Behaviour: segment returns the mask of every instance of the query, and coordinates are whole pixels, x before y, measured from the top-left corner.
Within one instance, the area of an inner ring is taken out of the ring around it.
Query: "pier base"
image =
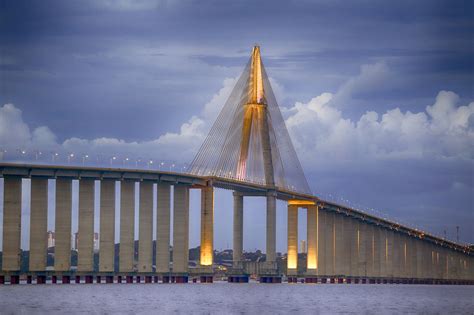
[[[10,284],[18,284],[20,283],[20,279],[19,275],[11,275],[10,278]]]
[[[208,276],[210,275],[206,275],[204,276],[200,276],[200,283],[213,283],[213,277],[212,275]]]
[[[306,277],[305,279],[305,283],[317,283],[318,281],[319,280],[315,277]]]
[[[186,275],[182,275],[178,276],[172,276],[172,282],[177,283],[188,283],[189,279],[190,278]],[[174,277],[174,282],[173,280]]]
[[[281,283],[282,281],[281,276],[260,276],[259,281],[261,283]]]
[[[42,275],[38,275],[36,278],[37,281],[35,282],[38,284],[45,284],[46,282],[46,276]]]

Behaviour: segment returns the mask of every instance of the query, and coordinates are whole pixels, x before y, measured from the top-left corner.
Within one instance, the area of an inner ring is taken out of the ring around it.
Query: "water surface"
[[[410,285],[348,285],[328,284],[324,285],[304,284],[229,284],[225,283],[203,284],[106,284],[34,285],[0,286],[0,314],[32,314],[87,313],[91,314],[120,313],[205,313],[210,314],[248,313],[257,314],[278,313],[333,314],[337,313],[364,314],[474,314],[474,286]]]

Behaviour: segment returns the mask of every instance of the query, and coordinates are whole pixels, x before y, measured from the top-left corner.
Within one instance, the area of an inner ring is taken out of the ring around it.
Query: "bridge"
[[[339,204],[312,195],[293,146],[261,60],[259,47],[255,45],[248,63],[212,128],[186,173],[156,170],[10,163],[0,163],[0,173],[4,183],[2,269],[0,273],[0,283],[18,284],[21,277],[26,277],[28,283],[68,283],[72,281],[89,283],[140,282],[187,282],[191,279],[212,283],[214,274],[214,188],[233,190],[233,263],[226,276],[229,282],[249,282],[248,262],[243,260],[243,197],[262,197],[266,199],[266,259],[255,267],[259,282],[278,283],[285,279],[289,282],[326,283],[379,283],[474,284],[474,255],[472,248]],[[189,269],[189,191],[198,188],[201,192],[201,229],[199,267]],[[30,248],[28,271],[21,270],[21,228],[22,182],[25,178],[31,180]],[[287,253],[284,267],[277,265],[276,240],[276,199],[287,201],[288,215]],[[48,180],[56,180],[54,269],[47,269],[47,232]],[[79,181],[78,202],[79,206],[78,255],[77,270],[71,268],[72,180]],[[307,209],[307,256],[304,270],[298,269],[298,209]],[[100,225],[99,268],[94,271],[94,214],[95,184],[98,180],[100,188]],[[117,270],[114,261],[116,247],[114,243],[116,187],[120,190],[119,261]],[[138,262],[135,261],[135,187],[139,187],[139,217]],[[172,258],[170,254],[171,223],[173,227]],[[153,251],[153,230],[156,230],[156,252]],[[153,209],[153,195],[157,194],[157,208]],[[157,263],[153,267],[153,253]],[[156,211],[156,223],[152,220]]]

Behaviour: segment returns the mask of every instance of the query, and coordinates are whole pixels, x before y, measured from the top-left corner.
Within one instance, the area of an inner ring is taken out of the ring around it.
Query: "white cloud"
[[[223,87],[218,91],[206,105],[205,103],[204,109],[202,114],[205,119],[207,124],[211,124],[214,122],[229,96],[233,88],[237,82],[238,78],[226,78],[223,83]]]
[[[31,132],[29,126],[22,120],[22,111],[14,106],[13,104],[4,104],[0,109],[0,145],[5,147],[12,146],[19,148],[22,147],[28,147],[34,145],[39,145],[48,147],[55,144],[55,136],[48,127],[42,126],[35,129]]]
[[[464,106],[456,106],[459,98],[454,92],[440,91],[434,104],[426,108],[426,112],[413,113],[409,111],[403,112],[398,108],[390,110],[381,115],[373,111],[367,112],[356,121],[343,118],[341,111],[332,104],[334,95],[326,93],[314,98],[307,103],[298,103],[290,110],[292,114],[288,117],[286,122],[295,145],[306,165],[310,166],[319,163],[325,165],[339,161],[356,160],[423,158],[455,158],[474,159],[474,130],[469,124],[470,118],[474,113],[474,103]]]

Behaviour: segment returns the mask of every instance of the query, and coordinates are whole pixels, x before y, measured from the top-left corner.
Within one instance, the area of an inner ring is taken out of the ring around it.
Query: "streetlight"
[[[57,160],[56,159],[59,155],[59,153],[55,152],[51,152],[52,156],[52,161],[53,163]]]
[[[116,159],[116,156],[113,156],[110,160],[110,164],[112,167],[113,161],[117,160]]]
[[[147,164],[148,164],[148,169],[150,169],[152,164],[153,164],[153,161],[151,160],[149,160]]]
[[[68,155],[68,163],[69,165],[71,161],[74,157],[74,154],[72,153]]]
[[[89,156],[89,154],[88,156],[87,154],[83,156],[82,160],[82,164],[84,165],[87,158],[88,160]]]
[[[25,151],[27,150],[21,149],[19,151],[21,155],[22,158],[25,157],[27,152]]]

